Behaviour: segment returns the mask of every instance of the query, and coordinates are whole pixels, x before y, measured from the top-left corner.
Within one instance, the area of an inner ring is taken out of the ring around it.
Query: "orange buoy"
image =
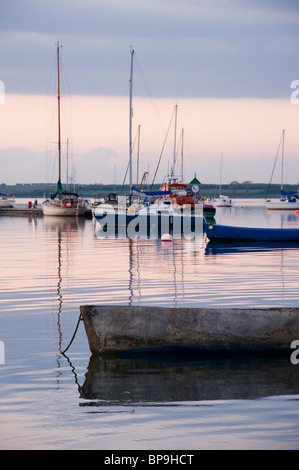
[[[66,205],[67,208],[70,208],[71,207],[71,203],[69,201]]]

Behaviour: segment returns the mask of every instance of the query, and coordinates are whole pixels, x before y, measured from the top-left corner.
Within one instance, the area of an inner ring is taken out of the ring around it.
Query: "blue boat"
[[[149,205],[143,207],[139,210],[135,210],[135,206],[125,207],[115,207],[103,204],[98,206],[94,212],[94,217],[100,224],[104,232],[111,235],[118,234],[149,236],[154,233],[159,236],[168,233],[179,236],[184,235],[188,236],[202,233],[202,205],[196,213],[180,211],[176,212],[172,205],[172,200],[167,198],[162,198]]]
[[[204,231],[211,242],[224,242],[247,241],[283,242],[299,242],[299,229],[295,228],[270,228],[248,227],[243,227],[231,226],[216,224],[209,224],[204,219]]]

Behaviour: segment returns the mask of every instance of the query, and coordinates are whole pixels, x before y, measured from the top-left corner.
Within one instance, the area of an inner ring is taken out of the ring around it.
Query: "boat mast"
[[[131,61],[130,78],[130,82],[129,80],[130,86],[130,107],[129,114],[130,112],[129,119],[129,170],[129,175],[130,195],[130,201],[131,203],[132,187],[132,117],[133,113],[132,104],[132,96],[133,76],[133,61],[134,51],[131,45]]]
[[[220,177],[219,192],[219,197],[222,193],[222,166],[223,158],[223,154],[221,153],[220,171]]]
[[[281,171],[281,192],[283,189],[283,185],[284,169],[284,143],[285,133],[285,129],[283,129],[282,134],[282,161],[281,166],[282,164]]]
[[[177,109],[178,105],[175,105],[175,121],[174,138],[174,146],[173,159],[173,163],[171,175],[172,178],[175,178],[175,173],[176,155],[176,140],[177,122]]]
[[[57,94],[58,114],[58,182],[60,185],[61,181],[61,134],[60,115],[60,79],[59,58],[59,50],[61,46],[60,45],[58,40],[57,45]]]
[[[181,182],[185,181],[184,180],[183,175],[183,168],[184,164],[183,160],[184,144],[184,129],[182,129],[182,138],[181,155]]]
[[[67,174],[66,178],[67,182],[67,186],[70,190],[69,183],[69,138],[67,138]]]
[[[136,183],[138,186],[139,176],[139,160],[140,144],[140,125],[139,123],[138,130],[138,142],[137,159],[137,172]]]

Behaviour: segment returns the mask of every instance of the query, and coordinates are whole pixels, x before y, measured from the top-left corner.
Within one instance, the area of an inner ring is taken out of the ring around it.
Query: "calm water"
[[[106,239],[93,220],[66,220],[0,216],[0,257],[2,276],[0,287],[0,340],[5,344],[5,363],[0,365],[0,449],[102,449],[106,450],[139,449],[299,449],[299,366],[292,365],[289,358],[216,358],[156,357],[100,359],[91,356],[82,322],[66,357],[60,353],[69,343],[76,326],[81,304],[138,304],[142,305],[234,307],[299,306],[299,249],[295,247],[262,247],[210,246],[204,238],[175,240],[166,246],[159,240]],[[289,212],[266,211],[258,201],[240,201],[235,208],[217,208],[217,223],[244,225],[299,227],[299,216]]]

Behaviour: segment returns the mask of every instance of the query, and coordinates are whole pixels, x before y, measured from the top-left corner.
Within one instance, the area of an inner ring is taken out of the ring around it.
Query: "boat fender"
[[[210,224],[208,228],[210,229],[208,230],[213,230],[213,228],[214,228],[212,224]]]
[[[135,215],[136,211],[134,206],[129,206],[128,209],[128,214],[133,215]]]

